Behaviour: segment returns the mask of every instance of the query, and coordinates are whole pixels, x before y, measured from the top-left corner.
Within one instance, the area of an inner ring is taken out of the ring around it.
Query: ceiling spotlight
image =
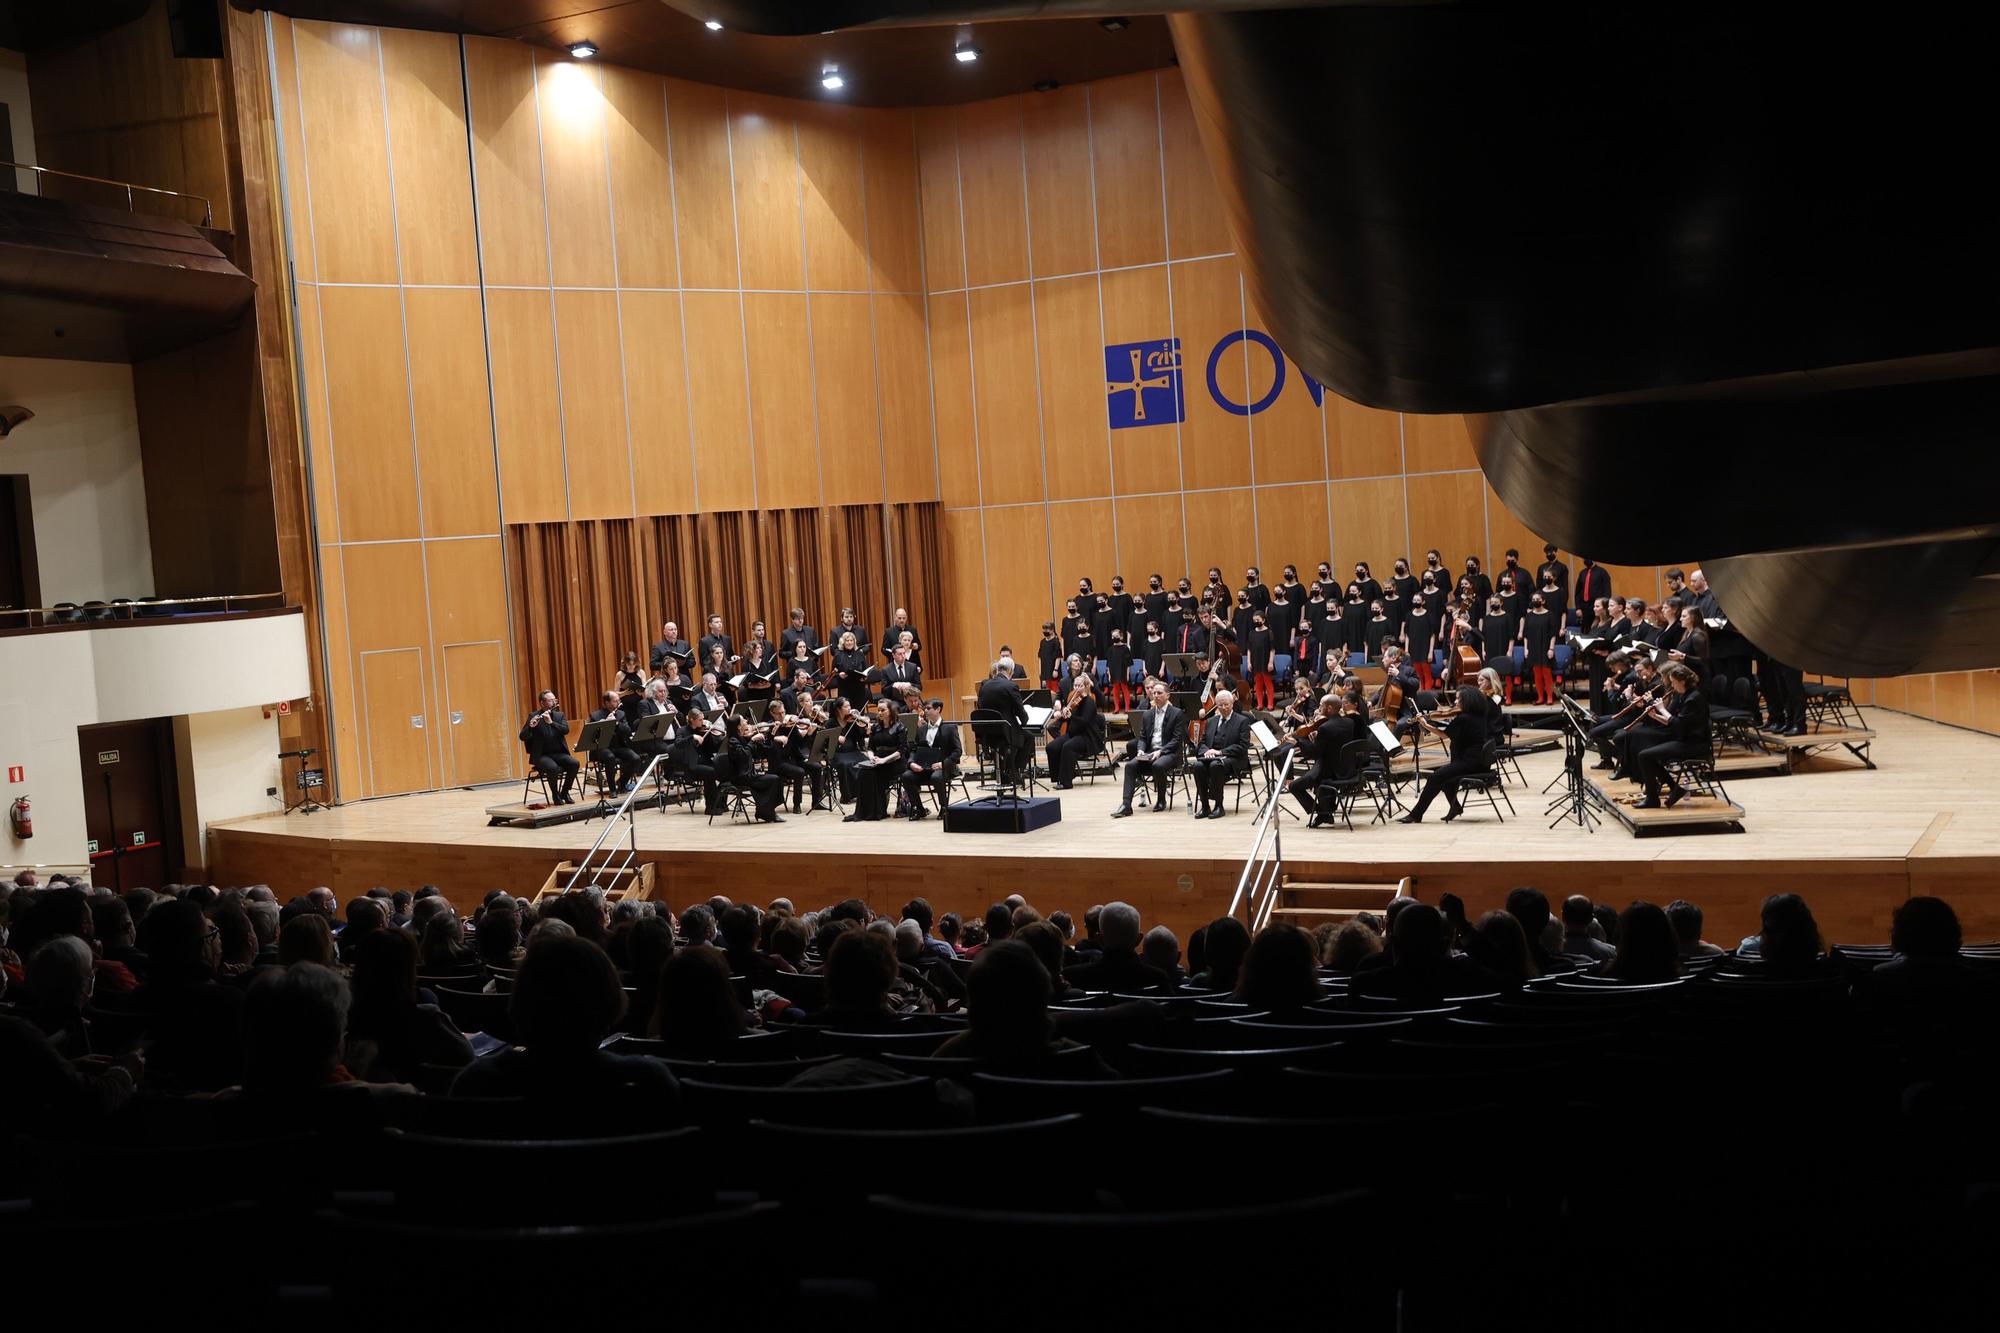
[[[844,80],[839,73],[836,67],[829,66],[822,70],[821,86],[827,90],[838,90],[844,87]]]
[[[572,44],[569,48],[569,53],[574,59],[587,60],[592,58],[598,53],[598,47],[593,43],[584,41]]]
[[[1121,16],[1105,17],[1099,20],[1099,26],[1108,31],[1115,32],[1124,30],[1129,26],[1130,20]]]
[[[980,54],[977,48],[970,46],[960,46],[954,49],[954,58],[961,63],[971,63],[977,60]]]
[[[704,21],[704,27],[710,31],[721,31],[724,25],[718,20],[710,19]]]

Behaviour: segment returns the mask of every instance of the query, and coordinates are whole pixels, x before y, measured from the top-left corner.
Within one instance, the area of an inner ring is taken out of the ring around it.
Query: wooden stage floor
[[[1758,903],[1767,893],[1794,889],[1809,896],[1830,941],[1883,941],[1894,905],[1910,894],[1935,893],[1958,905],[1970,939],[2000,936],[2000,739],[1871,708],[1877,771],[1824,755],[1805,759],[1795,775],[1725,778],[1731,799],[1745,810],[1742,833],[1636,838],[1614,821],[1586,834],[1571,823],[1549,828],[1542,788],[1560,770],[1561,750],[1524,757],[1525,785],[1508,788],[1518,815],[1499,824],[1482,806],[1455,823],[1391,824],[1312,830],[1287,819],[1281,838],[1287,865],[1297,878],[1387,881],[1411,875],[1420,898],[1456,891],[1474,912],[1498,905],[1509,888],[1528,883],[1556,895],[1583,891],[1602,901],[1692,899],[1708,910],[1708,938],[1729,944],[1755,928]],[[936,820],[846,824],[827,814],[792,817],[780,825],[749,825],[675,811],[642,813],[637,823],[640,858],[657,862],[661,896],[677,908],[716,892],[759,903],[784,894],[807,908],[855,895],[886,911],[921,892],[941,911],[977,912],[1007,893],[1020,892],[1045,911],[1123,898],[1182,933],[1226,910],[1253,836],[1250,804],[1224,820],[1193,821],[1183,808],[1111,820],[1120,784],[1101,777],[1063,794],[1063,821],[1026,836],[946,835]],[[437,885],[466,907],[494,886],[532,894],[558,860],[579,858],[603,829],[602,820],[525,829],[487,827],[486,808],[518,796],[517,784],[357,802],[308,815],[267,814],[210,826],[209,864],[218,883],[270,883],[283,897],[324,882],[345,899],[374,886]]]

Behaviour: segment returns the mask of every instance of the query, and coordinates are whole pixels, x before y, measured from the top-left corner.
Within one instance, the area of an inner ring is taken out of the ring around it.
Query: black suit
[[[536,723],[539,713],[530,716],[518,733],[532,767],[549,779],[556,802],[567,803],[572,800],[579,764],[569,752],[567,719],[558,707],[550,712],[547,722]]]
[[[1151,780],[1155,788],[1156,808],[1165,805],[1168,777],[1179,768],[1184,758],[1187,730],[1182,710],[1169,703],[1162,709],[1147,708],[1131,714],[1134,754],[1154,751],[1156,719],[1158,723],[1158,758],[1151,760],[1133,758],[1125,765],[1123,803],[1129,809],[1135,788],[1140,781]]]
[[[706,810],[713,814],[719,809],[719,779],[724,775],[720,764],[724,743],[720,728],[711,723],[702,737],[698,738],[687,729],[683,729],[674,747],[674,766],[689,780],[703,782]]]
[[[1025,706],[1018,689],[1010,679],[994,676],[982,681],[977,689],[976,710],[1000,714],[1014,724],[1012,753],[1008,757],[1010,763],[1023,768],[1032,762],[1033,737],[1027,729]]]
[[[621,790],[629,783],[635,781],[644,764],[641,755],[632,745],[632,729],[621,709],[599,709],[592,712],[589,721],[594,722],[611,721],[616,724],[611,744],[591,751],[590,758],[610,770],[614,787]]]
[[[1663,729],[1665,739],[1635,752],[1637,776],[1643,785],[1647,801],[1657,799],[1659,786],[1664,776],[1663,764],[1670,760],[1708,757],[1711,753],[1711,736],[1708,700],[1698,687],[1690,687],[1686,692],[1673,694],[1666,700],[1670,719]]]
[[[725,665],[735,653],[733,642],[727,635],[705,635],[698,643],[699,658],[705,669],[711,658],[711,650],[713,646],[720,645]]]
[[[662,668],[669,657],[679,660],[684,674],[691,668],[693,661],[693,647],[684,640],[660,640],[652,645],[649,668],[657,672]]]
[[[1080,758],[1099,753],[1103,747],[1104,725],[1094,697],[1087,692],[1064,721],[1062,734],[1049,739],[1046,749],[1048,767],[1051,783],[1058,788],[1068,787],[1073,779]]]
[[[780,655],[788,664],[793,660],[795,645],[800,642],[805,642],[809,652],[816,652],[821,645],[815,629],[808,625],[800,627],[788,627],[782,631],[779,643]]]
[[[1218,712],[1206,721],[1191,761],[1195,772],[1198,801],[1203,808],[1212,806],[1219,812],[1227,780],[1247,767],[1250,738],[1250,719],[1238,710],[1225,717]],[[1208,757],[1210,750],[1219,751],[1219,757]]]
[[[916,701],[920,699],[922,686],[921,670],[914,662],[908,661],[899,664],[892,661],[880,669],[882,683],[880,693],[881,698],[889,701],[899,712],[908,711],[917,705]],[[915,687],[915,694],[896,688],[899,683],[906,683]]]
[[[634,741],[633,746],[641,754],[649,759],[654,756],[668,753],[672,747],[677,724],[670,723],[658,739],[647,741]],[[647,717],[669,713],[669,705],[657,702],[648,696],[640,700],[634,714],[640,721]]]
[[[945,803],[949,784],[956,775],[963,756],[962,744],[956,723],[939,722],[934,736],[928,724],[919,727],[904,768],[902,781],[909,803],[916,808],[922,788],[928,785],[935,791],[941,808]],[[921,766],[924,771],[920,773],[910,771],[910,764]],[[936,773],[929,772],[933,764],[941,766]]]

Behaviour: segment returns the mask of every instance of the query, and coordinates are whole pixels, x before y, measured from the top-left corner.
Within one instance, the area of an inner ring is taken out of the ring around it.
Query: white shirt
[[[1152,739],[1149,748],[1149,752],[1157,752],[1163,750],[1164,710],[1156,708],[1151,712],[1152,728]]]

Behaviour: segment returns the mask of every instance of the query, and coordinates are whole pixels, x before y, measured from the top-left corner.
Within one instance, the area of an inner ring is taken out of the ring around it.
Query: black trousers
[[[1227,784],[1235,771],[1234,761],[1226,756],[1218,758],[1195,757],[1189,761],[1194,774],[1198,801],[1203,806],[1212,805],[1220,809]]]
[[[823,799],[824,769],[820,764],[802,764],[790,761],[780,761],[769,764],[768,769],[769,773],[780,778],[785,785],[796,792],[800,784],[809,781],[812,799],[816,804]],[[794,806],[796,811],[798,803],[795,797]]]
[[[1587,735],[1591,744],[1605,760],[1616,764],[1619,759],[1619,731],[1633,720],[1629,715],[1615,720],[1606,720],[1591,728]]]
[[[548,778],[557,800],[566,801],[571,799],[580,765],[577,760],[569,754],[544,754],[533,757],[531,762],[535,770]]]
[[[1758,659],[1757,669],[1764,700],[1768,724],[1773,727],[1801,728],[1805,725],[1807,708],[1802,669],[1785,665],[1767,656]]]
[[[685,764],[683,774],[689,780],[703,783],[706,811],[712,813],[717,810],[719,803],[719,788],[720,770],[714,764],[698,759]]]
[[[1615,739],[1617,765],[1631,778],[1638,774],[1637,755],[1643,750],[1668,740],[1668,734],[1665,728],[1652,722],[1643,722],[1624,731]]]
[[[1303,775],[1294,779],[1289,785],[1289,791],[1309,815],[1318,814],[1317,791],[1320,783],[1324,780],[1326,772],[1324,765],[1314,762]]]
[[[1665,741],[1647,747],[1635,753],[1639,779],[1643,784],[1646,798],[1657,798],[1659,787],[1664,777],[1664,763],[1673,760],[1707,757],[1711,752],[1709,744],[1693,741]]]
[[[786,781],[781,777],[766,772],[753,774],[736,782],[739,787],[746,786],[751,793],[757,819],[768,821],[774,816],[787,787]]]
[[[1135,791],[1141,781],[1150,781],[1155,789],[1156,803],[1163,804],[1166,798],[1168,780],[1175,767],[1174,762],[1163,756],[1156,760],[1133,759],[1126,763],[1123,782],[1123,805],[1129,808]]]
[[[1080,758],[1097,753],[1099,747],[1095,739],[1087,735],[1066,736],[1051,739],[1047,745],[1048,766],[1051,783],[1064,786],[1072,781]]]
[[[936,773],[914,774],[905,765],[901,781],[908,802],[914,807],[921,798],[920,793],[927,787],[933,791],[940,809],[948,803],[948,789],[956,771],[947,766],[941,766]]]
[[[1464,776],[1491,771],[1483,758],[1449,762],[1430,772],[1418,801],[1411,813],[1420,818],[1440,793],[1444,795],[1451,813],[1456,815],[1462,808],[1457,796],[1458,780]]]
[[[604,765],[613,772],[613,782],[615,787],[622,790],[627,783],[634,781],[646,762],[637,750],[627,747],[609,747],[591,752],[593,762]]]
[[[865,754],[859,751],[836,752],[834,757],[835,775],[841,801],[852,803],[856,799],[857,781],[857,772]]]

